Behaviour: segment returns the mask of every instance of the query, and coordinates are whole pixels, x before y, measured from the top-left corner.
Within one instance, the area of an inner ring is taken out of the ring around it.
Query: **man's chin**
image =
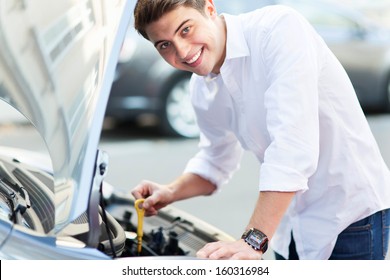
[[[200,76],[209,76],[207,75],[211,74],[212,71],[208,69],[194,69],[194,71],[191,71],[194,73]]]

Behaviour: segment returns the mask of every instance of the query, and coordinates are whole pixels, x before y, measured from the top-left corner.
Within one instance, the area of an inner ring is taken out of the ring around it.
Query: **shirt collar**
[[[222,13],[221,15],[223,16],[226,24],[227,35],[226,44],[226,54],[224,62],[221,67],[221,72],[223,68],[228,67],[226,62],[231,59],[243,57],[251,55],[248,47],[246,38],[245,38],[243,29],[241,21],[239,16],[231,15]],[[204,77],[206,84],[210,82],[215,80],[219,75],[211,73]]]
[[[225,20],[226,24],[227,32],[226,55],[225,61],[230,59],[247,56],[250,54],[246,39],[244,35],[242,24],[239,16],[237,16],[226,14],[222,14]]]

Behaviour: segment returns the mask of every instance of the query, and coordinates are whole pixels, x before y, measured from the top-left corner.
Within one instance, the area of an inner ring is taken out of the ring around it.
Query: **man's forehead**
[[[165,14],[159,19],[149,24],[145,29],[148,36],[152,42],[161,39],[161,37],[168,37],[173,36],[184,23],[196,20],[197,17],[202,15],[198,11],[192,8],[186,7],[179,7]]]

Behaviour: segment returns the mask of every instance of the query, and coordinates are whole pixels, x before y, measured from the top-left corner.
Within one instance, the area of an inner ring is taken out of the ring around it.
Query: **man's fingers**
[[[197,257],[217,260],[218,259],[233,259],[237,260],[241,259],[254,260],[258,260],[262,258],[262,253],[254,250],[244,242],[242,240],[238,240],[233,242],[224,242],[220,241],[206,244],[204,247],[197,252]]]
[[[134,189],[131,193],[136,200],[139,199],[144,198],[141,194],[141,193],[135,190]]]
[[[142,207],[145,211],[145,216],[152,216],[157,214],[158,210],[167,205],[167,192],[164,187],[155,183],[148,181],[143,181],[132,190],[132,194],[136,199],[143,198],[146,200],[142,203]]]
[[[216,251],[223,246],[223,242],[219,241],[218,242],[214,242],[206,244],[204,247],[197,252],[197,257],[202,258],[210,258],[210,255]]]

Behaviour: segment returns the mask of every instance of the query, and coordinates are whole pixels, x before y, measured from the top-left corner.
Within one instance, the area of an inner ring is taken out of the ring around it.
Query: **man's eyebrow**
[[[182,27],[184,25],[189,21],[190,21],[190,19],[186,19],[188,20],[183,21],[178,27],[175,31],[174,34],[176,34]],[[154,45],[156,48],[158,44],[166,40],[158,40],[160,41],[156,41],[154,44]]]

